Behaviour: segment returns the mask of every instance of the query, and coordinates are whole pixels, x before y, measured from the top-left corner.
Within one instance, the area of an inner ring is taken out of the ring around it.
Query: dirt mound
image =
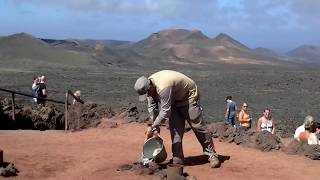
[[[148,121],[150,120],[148,114],[145,110],[139,110],[138,107],[132,104],[130,104],[126,107],[123,107],[120,111],[119,118],[123,118],[127,123],[135,122],[144,123],[150,122]]]
[[[100,123],[102,118],[109,118],[115,115],[115,113],[112,108],[111,106],[106,105],[102,104],[102,105],[95,104],[90,103],[86,104],[76,103],[76,104],[69,107],[68,112],[68,125],[69,129],[84,129],[92,127],[97,127]]]
[[[0,119],[4,120],[0,125],[0,129],[33,129],[37,130],[58,129],[62,129],[64,120],[64,114],[59,110],[52,104],[44,107],[39,105],[37,106],[15,105],[15,121],[13,121],[12,114],[12,106],[11,102],[7,99],[3,99],[0,103],[1,104],[0,111]]]
[[[223,122],[218,122],[220,123],[213,123],[209,125],[208,126],[209,130],[213,135],[214,138],[219,138],[219,141],[232,143],[233,142],[238,145],[240,145],[239,144],[258,149],[262,151],[280,150],[279,149],[283,146],[279,137],[276,136],[271,134],[272,133],[266,132],[258,133],[251,129],[247,130],[240,127],[237,127],[237,128],[229,126]]]
[[[114,128],[118,126],[118,123],[110,120],[114,116],[113,120],[122,119],[126,123],[137,122],[144,123],[149,120],[147,115],[148,114],[138,110],[137,106],[130,104],[126,107],[122,107],[117,113],[111,106],[103,104],[82,104],[78,103],[69,107],[68,114],[68,125],[70,129],[84,129],[92,127],[96,127],[102,123],[104,124],[99,127]]]
[[[15,121],[12,120],[12,105],[9,99],[5,98],[0,100],[0,119],[4,122],[0,124],[0,129],[32,129],[37,130],[60,129],[64,129],[64,111],[60,110],[52,104],[46,105],[45,107],[38,105],[39,106],[15,105]],[[90,128],[93,127],[97,127],[101,123],[101,119],[108,119],[116,115],[120,119],[124,119],[126,123],[137,122],[145,123],[149,120],[147,113],[138,110],[137,106],[130,104],[118,110],[118,114],[110,105],[105,104],[85,103],[86,104],[77,103],[74,105],[69,106],[68,113],[68,128],[73,130]],[[105,127],[117,127],[117,123],[109,124]]]
[[[300,142],[296,140],[293,140],[283,151],[289,154],[294,154],[303,155],[311,159],[316,160],[320,160],[320,145],[310,145]]]
[[[168,180],[166,179],[170,180],[173,178],[172,177],[167,177],[170,176],[168,171],[168,165],[166,164],[157,164],[153,162],[148,163],[150,164],[144,165],[143,166],[140,162],[136,162],[131,165],[132,164],[126,164],[120,165],[117,169],[117,171],[125,171],[129,170],[133,172],[134,174],[139,175],[152,175],[156,177],[156,178],[153,179]],[[182,175],[173,173],[172,175],[173,171],[172,173],[171,171],[171,176],[174,175],[174,179],[188,180],[189,179],[196,179],[196,177],[195,176],[191,176],[187,173],[183,173]]]
[[[66,133],[58,131],[50,132],[41,132],[17,131],[17,133],[7,132],[0,133],[0,140],[1,148],[5,150],[6,154],[6,159],[16,164],[20,172],[17,178],[26,180],[41,179],[62,179],[66,180],[83,179],[138,179],[142,180],[157,179],[161,179],[153,175],[137,175],[131,170],[122,171],[120,172],[115,170],[122,164],[127,164],[131,165],[140,159],[144,136],[143,130],[146,124],[134,123],[120,125],[122,128],[101,129],[103,128],[92,128],[74,133]],[[285,179],[295,180],[308,179],[315,179],[319,173],[320,163],[312,160],[294,155],[290,156],[280,151],[269,152],[267,153],[255,149],[238,146],[234,143],[224,143],[220,142],[215,139],[215,145],[219,154],[227,157],[219,169],[214,169],[210,168],[207,159],[202,156],[203,151],[193,133],[186,133],[184,136],[184,150],[186,161],[183,171],[200,179],[222,179],[226,180],[243,179],[262,180]],[[163,128],[161,134],[168,152],[171,152],[171,148],[170,131]],[[268,172],[260,170],[262,165]],[[168,160],[173,157],[169,154]]]
[[[276,136],[271,134],[271,133],[267,131],[264,131],[260,133],[259,132],[256,138],[256,148],[261,150],[263,151],[280,150],[281,147],[283,147],[283,143],[282,145],[280,138]]]

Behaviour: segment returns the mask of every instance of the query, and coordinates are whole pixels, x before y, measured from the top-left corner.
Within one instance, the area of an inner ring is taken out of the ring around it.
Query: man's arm
[[[47,97],[46,85],[44,84],[40,84],[40,86],[42,89],[42,95],[45,97]]]
[[[159,127],[160,123],[165,119],[169,119],[171,114],[171,106],[173,101],[172,88],[173,87],[167,87],[169,88],[165,88],[159,95],[160,103],[160,111],[158,116],[156,117],[152,126],[152,128],[156,128]]]
[[[273,125],[272,132],[270,133],[275,134],[275,124],[273,120]]]
[[[152,121],[153,122],[154,122],[159,113],[158,102],[152,97],[148,96],[147,98],[148,104],[148,110],[150,117]]]
[[[227,108],[225,112],[225,119],[227,119],[229,114],[229,110],[230,106],[229,108],[230,104],[231,103],[227,103]]]
[[[44,97],[45,96],[46,98],[47,94],[46,89],[42,89],[42,93]]]
[[[256,132],[260,132],[261,130],[260,131],[261,123],[261,118],[259,118],[256,126]]]

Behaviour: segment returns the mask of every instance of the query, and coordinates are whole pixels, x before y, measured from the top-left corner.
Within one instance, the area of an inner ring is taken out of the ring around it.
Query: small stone
[[[124,165],[120,165],[117,169],[117,171],[123,171],[132,169],[132,165],[126,164],[122,164]]]

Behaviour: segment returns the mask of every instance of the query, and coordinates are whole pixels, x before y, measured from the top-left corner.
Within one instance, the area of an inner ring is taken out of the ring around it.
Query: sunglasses
[[[249,107],[247,106],[242,106],[245,107]]]

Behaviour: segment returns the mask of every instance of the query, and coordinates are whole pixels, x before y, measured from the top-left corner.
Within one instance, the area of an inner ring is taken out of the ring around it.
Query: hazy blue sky
[[[174,28],[180,28],[194,30],[200,30],[209,37],[213,37],[222,32],[228,34],[251,48],[260,47],[266,47],[278,51],[283,52],[304,44],[320,46],[320,0],[0,0],[0,36],[8,35],[20,32],[26,32],[38,37],[62,39],[69,38],[81,38],[104,39],[139,41],[152,33],[165,29]]]

